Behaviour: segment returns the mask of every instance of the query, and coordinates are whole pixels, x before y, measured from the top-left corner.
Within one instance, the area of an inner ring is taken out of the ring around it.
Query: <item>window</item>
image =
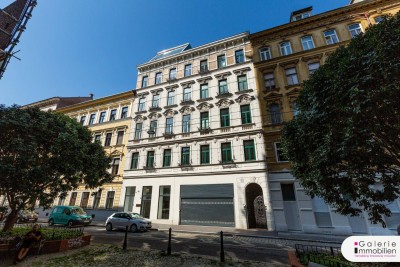
[[[167,117],[166,122],[165,134],[172,134],[173,132],[173,118],[168,118]]]
[[[94,137],[94,142],[101,142],[101,134],[96,134]]]
[[[134,139],[136,140],[141,139],[142,131],[142,123],[137,123],[135,129],[135,134]]]
[[[281,184],[282,197],[283,201],[296,201],[296,198],[294,188],[294,184],[292,183],[288,184]]]
[[[153,95],[152,104],[152,108],[157,108],[159,107],[159,103],[160,95],[156,94],[158,95]]]
[[[275,145],[276,158],[277,162],[286,162],[288,161],[285,156],[281,147],[281,143],[280,142],[276,142]]]
[[[244,144],[244,155],[245,161],[249,161],[256,160],[255,149],[255,147],[254,140],[245,140],[243,146]]]
[[[152,191],[152,186],[143,186],[142,194],[142,198],[141,205],[140,215],[145,218],[149,218],[150,216],[151,203]]]
[[[191,76],[192,74],[192,64],[188,64],[186,65],[185,66],[184,70],[184,74],[185,78],[187,76]]]
[[[112,209],[113,207],[114,201],[115,191],[108,191],[107,194],[106,200],[106,204],[105,208],[108,209]]]
[[[139,99],[138,112],[145,111],[145,105],[146,99],[142,97],[142,98]]]
[[[136,188],[135,186],[130,186],[132,187],[126,187],[125,195],[124,208],[124,212],[132,212],[133,210],[134,200]]]
[[[173,80],[177,78],[176,77],[177,69],[176,68],[172,68],[171,70],[170,68],[169,76],[169,80]]]
[[[131,165],[130,169],[136,169],[138,168],[139,152],[134,152],[133,154],[132,152]]]
[[[183,90],[183,101],[191,101],[191,88],[189,87],[185,88]]]
[[[264,74],[264,80],[265,88],[268,90],[272,90],[276,88],[275,84],[274,75],[273,73],[268,73]]]
[[[317,226],[320,227],[332,227],[332,222],[329,210],[329,207],[323,199],[315,196],[312,200],[312,205],[315,218]]]
[[[271,104],[270,107],[271,123],[274,124],[278,124],[282,123],[282,118],[279,104],[273,103],[275,104]]]
[[[244,55],[244,51],[242,50],[238,50],[236,51],[235,52],[235,62],[238,63],[243,63],[245,60]]]
[[[99,122],[99,123],[103,123],[105,119],[106,113],[106,111],[104,111],[100,113]]]
[[[148,76],[143,76],[142,79],[142,86],[141,87],[143,88],[148,86]]]
[[[240,105],[241,113],[241,118],[242,124],[248,124],[252,123],[251,113],[250,109],[250,105],[242,105],[241,107]]]
[[[231,143],[222,143],[221,146],[221,157],[222,163],[228,163],[232,162],[232,158]]]
[[[297,14],[292,16],[291,19],[292,23],[294,21],[302,20],[301,19],[307,18],[311,16],[311,12],[307,12],[305,13]]]
[[[315,71],[320,67],[320,63],[319,62],[315,62],[313,63],[309,63],[308,66],[309,71],[310,75],[314,74]]]
[[[200,164],[210,164],[210,146],[208,145],[201,145],[200,148]]]
[[[294,85],[298,84],[298,79],[297,75],[296,68],[292,67],[294,68],[289,68],[285,70],[287,81],[287,85]]]
[[[94,209],[100,208],[99,207],[102,193],[102,189],[99,189],[98,191],[94,193],[93,206]]]
[[[163,167],[170,167],[171,165],[171,149],[166,149],[164,150],[163,159]]]
[[[299,110],[298,106],[296,102],[293,102],[292,105],[292,109],[293,115],[294,117],[298,116],[299,112]]]
[[[208,84],[202,84],[200,87],[200,98],[203,99],[207,98],[209,97],[208,88]]]
[[[157,120],[154,120],[150,122],[150,128],[148,132],[150,138],[155,138],[153,137],[157,136],[157,128],[158,124]]]
[[[96,114],[91,114],[89,120],[89,125],[90,125],[94,124],[95,120],[95,118]]]
[[[225,79],[221,80],[219,80],[219,94],[224,94],[229,92],[228,89],[228,87],[227,80]]]
[[[120,145],[123,144],[124,132],[125,131],[118,131],[117,134],[117,138],[116,145]]]
[[[80,122],[83,126],[85,124],[86,116],[81,116],[80,121]]]
[[[170,200],[171,186],[160,186],[159,197],[158,209],[158,213],[157,218],[160,219],[169,219],[170,207]]]
[[[229,108],[223,108],[225,109],[220,109],[220,119],[221,127],[229,127],[230,125],[230,117]]]
[[[201,129],[208,129],[210,127],[209,120],[209,113],[208,111],[206,112],[201,112],[200,115],[200,121]]]
[[[171,92],[168,92],[167,102],[167,106],[170,106],[175,104],[175,92],[173,91],[169,91]]]
[[[390,217],[388,216],[384,216],[386,223],[387,228],[390,229],[397,229],[400,219],[400,211],[399,206],[396,200],[392,202],[386,202],[385,205],[392,213]]]
[[[206,60],[201,60],[200,63],[200,72],[203,72],[208,71],[208,61]]]
[[[354,24],[348,26],[349,30],[350,33],[352,38],[354,38],[360,34],[361,32],[362,34],[362,29],[360,24],[358,23]]]
[[[218,68],[222,68],[226,66],[226,62],[225,55],[221,55],[217,57],[217,64]]]
[[[189,165],[190,165],[190,147],[182,147],[181,150],[181,164],[182,166]]]
[[[160,84],[162,81],[162,73],[161,72],[157,72],[155,76],[155,84]]]
[[[247,90],[248,88],[247,80],[247,76],[245,75],[241,75],[237,77],[238,86],[238,90],[241,91]]]
[[[128,107],[122,107],[121,114],[121,119],[127,118],[128,112]]]
[[[191,115],[187,114],[189,115],[183,115],[182,132],[185,133],[189,133],[190,131],[190,123]]]
[[[112,111],[111,109],[109,121],[112,121],[116,119],[116,115],[117,111],[118,110],[114,109]]]
[[[303,46],[303,50],[309,50],[315,48],[313,41],[313,40],[312,36],[305,36],[301,38],[302,46]]]
[[[324,36],[327,44],[328,45],[334,44],[339,42],[339,40],[335,30],[333,29],[329,30],[328,30],[324,32]]]
[[[154,151],[148,151],[147,153],[146,168],[154,168]]]
[[[61,196],[59,196],[58,202],[58,206],[63,206],[65,202],[65,197]],[[4,201],[0,202],[1,203],[0,205],[1,206],[3,206],[4,203],[2,203],[3,202],[5,201],[5,197],[4,196],[3,200]]]
[[[119,171],[120,158],[113,158],[112,166],[111,170],[111,174],[113,175],[117,175]]]
[[[105,143],[104,146],[109,146],[111,145],[112,133],[106,133]]]
[[[292,54],[292,52],[291,45],[289,41],[285,42],[280,43],[280,47],[281,55],[283,56]]]
[[[71,195],[69,203],[69,206],[75,206],[77,197],[77,192],[72,192]]]
[[[386,18],[383,16],[378,16],[374,18],[375,23],[378,24],[384,20]]]
[[[259,51],[260,53],[260,59],[261,61],[268,60],[272,58],[270,48],[268,47],[262,47],[262,49],[261,47]]]

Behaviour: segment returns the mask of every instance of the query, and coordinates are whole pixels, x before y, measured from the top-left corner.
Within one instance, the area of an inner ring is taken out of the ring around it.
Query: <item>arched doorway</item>
[[[248,224],[248,228],[267,228],[266,212],[264,203],[263,194],[261,186],[255,183],[252,183],[247,186],[245,191],[246,195],[247,218]]]

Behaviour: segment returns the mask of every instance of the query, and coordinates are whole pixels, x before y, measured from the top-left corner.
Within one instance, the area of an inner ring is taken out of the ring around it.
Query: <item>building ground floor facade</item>
[[[266,172],[264,170],[259,172],[245,172],[237,173],[230,171],[219,173],[204,173],[200,174],[190,173],[183,173],[149,177],[148,175],[140,176],[124,177],[120,201],[120,206],[126,211],[139,213],[144,217],[151,219],[153,223],[177,225],[195,225],[229,227],[233,227],[241,229],[256,228],[265,228],[274,231],[274,221],[270,201]]]
[[[369,222],[367,213],[364,212],[358,216],[346,216],[336,213],[334,208],[329,206],[320,198],[311,199],[300,185],[288,171],[282,171],[280,172],[270,172],[268,175],[271,200],[276,230],[284,232],[289,231],[295,231],[309,233],[346,235],[388,235],[397,234],[396,229],[400,221],[400,209],[397,201],[393,202],[388,205],[392,212],[392,217],[384,217],[388,227],[384,228],[379,224],[373,224]]]

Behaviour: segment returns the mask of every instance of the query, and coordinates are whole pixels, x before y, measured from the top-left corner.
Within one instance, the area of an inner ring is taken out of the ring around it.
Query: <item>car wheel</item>
[[[68,220],[67,226],[71,228],[73,226],[73,222],[71,219],[69,222]]]
[[[53,226],[54,224],[54,220],[52,219],[51,218],[48,222],[49,226]]]
[[[136,232],[137,231],[137,227],[136,224],[132,224],[130,228],[131,233],[132,232]]]
[[[112,231],[112,224],[110,223],[109,222],[106,226],[106,230],[108,231]]]

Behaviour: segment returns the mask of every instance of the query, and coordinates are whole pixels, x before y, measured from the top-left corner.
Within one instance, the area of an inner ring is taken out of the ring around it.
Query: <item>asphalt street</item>
[[[234,260],[252,260],[287,265],[288,261],[287,251],[294,249],[288,245],[270,244],[262,244],[236,238],[233,236],[224,236],[224,245],[225,257]],[[172,253],[186,253],[212,257],[220,259],[220,238],[218,234],[213,235],[205,234],[173,233],[171,245]],[[147,232],[138,232],[134,233],[128,232],[128,236],[127,243],[128,247],[132,247],[146,249],[167,250],[168,242],[168,232],[160,231],[149,231]],[[92,243],[120,245],[122,249],[125,232],[116,230],[108,232],[102,227],[93,226],[85,228],[85,232],[92,235]]]

